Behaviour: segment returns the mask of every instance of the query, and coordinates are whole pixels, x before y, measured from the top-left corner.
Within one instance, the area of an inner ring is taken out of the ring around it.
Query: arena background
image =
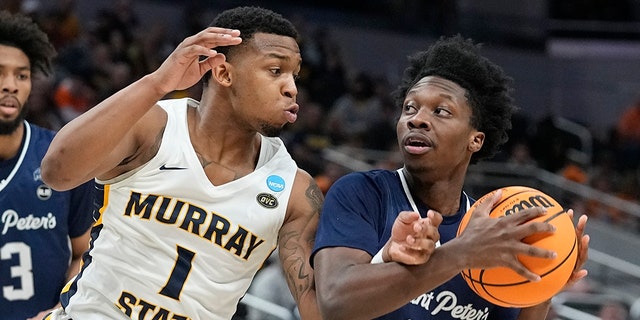
[[[317,1],[145,0],[0,0],[0,7],[17,8],[40,17],[55,36],[66,26],[51,24],[59,6],[68,8],[64,13],[79,20],[82,35],[67,47],[62,46],[53,83],[37,83],[30,99],[30,121],[49,121],[39,113],[56,115],[52,102],[67,82],[79,84],[95,98],[91,87],[92,69],[77,80],[71,69],[85,66],[92,55],[75,56],[74,45],[93,54],[109,51],[110,42],[86,45],[83,32],[94,32],[105,12],[112,14],[121,6],[135,17],[135,24],[121,25],[105,24],[110,28],[123,28],[135,35],[134,45],[152,37],[158,42],[151,66],[160,61],[186,36],[199,31],[222,9],[243,4],[261,5],[279,11],[297,24],[303,36],[312,43],[320,36],[330,39],[349,77],[363,72],[385,83],[388,90],[394,88],[409,53],[427,48],[438,36],[458,33],[484,43],[484,52],[515,79],[515,100],[521,108],[515,119],[510,142],[495,161],[471,167],[464,189],[477,196],[498,186],[519,184],[539,188],[580,212],[592,215],[587,230],[591,237],[588,281],[553,300],[557,319],[598,320],[597,314],[614,302],[623,304],[632,319],[640,319],[640,223],[640,160],[620,153],[612,136],[615,125],[626,109],[640,100],[640,0],[519,0],[423,0]],[[330,180],[350,170],[365,170],[377,166],[394,166],[394,150],[367,150],[336,144],[310,150],[293,139],[297,133],[311,132],[309,121],[312,100],[302,105],[300,119],[282,135],[296,161],[318,179]],[[266,306],[257,296],[247,295],[236,320],[245,320],[245,307]],[[532,148],[525,164],[516,162],[514,150],[523,143]],[[124,77],[120,83],[110,83],[100,74],[98,84],[112,91],[134,79]],[[288,319],[291,310],[266,304],[270,312],[283,311],[277,319]],[[321,81],[329,84],[337,79],[330,77]],[[616,213],[596,215],[594,210]],[[117,75],[114,69],[100,72]],[[609,190],[598,183],[606,180]],[[305,61],[313,61],[313,57],[303,55]],[[90,108],[95,99],[81,107]],[[372,136],[383,130],[371,130]]]

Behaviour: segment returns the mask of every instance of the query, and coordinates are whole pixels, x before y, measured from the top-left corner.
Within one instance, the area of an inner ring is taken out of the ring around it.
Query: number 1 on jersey
[[[185,282],[190,272],[192,266],[192,262],[196,253],[180,246],[177,246],[177,259],[168,280],[166,284],[159,293],[168,297],[179,300],[179,296],[183,288]]]

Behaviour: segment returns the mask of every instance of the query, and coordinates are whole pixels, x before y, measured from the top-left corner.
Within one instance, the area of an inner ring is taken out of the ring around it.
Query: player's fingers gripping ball
[[[577,260],[578,244],[573,221],[562,206],[554,199],[548,195],[536,189],[520,186],[503,187],[501,199],[495,204],[490,213],[490,217],[497,218],[503,217],[534,206],[547,208],[547,213],[530,221],[545,221],[555,226],[557,230],[551,234],[538,234],[523,239],[522,241],[529,244],[557,252],[557,257],[553,259],[540,258],[522,255],[518,257],[522,264],[542,278],[539,282],[531,282],[509,268],[503,267],[487,269],[470,269],[462,271],[462,276],[472,290],[488,301],[500,306],[521,308],[536,305],[550,299],[562,289],[573,272]],[[461,221],[457,234],[460,235],[466,227],[472,213],[482,201],[489,197],[493,191],[481,198],[470,208]]]

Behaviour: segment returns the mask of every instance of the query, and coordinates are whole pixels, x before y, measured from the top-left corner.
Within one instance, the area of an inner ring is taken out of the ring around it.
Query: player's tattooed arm
[[[320,319],[316,303],[315,289],[313,271],[309,263],[309,259],[314,243],[320,212],[324,198],[321,191],[313,179],[305,172],[299,171],[294,186],[290,200],[287,217],[280,231],[279,238],[279,254],[286,277],[287,283],[304,319]]]

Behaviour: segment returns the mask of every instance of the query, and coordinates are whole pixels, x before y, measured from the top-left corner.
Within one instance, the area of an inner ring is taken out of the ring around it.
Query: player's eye
[[[281,69],[279,68],[272,68],[271,67],[270,72],[275,75],[279,75],[281,73]]]
[[[447,109],[448,108],[443,107],[438,107],[434,110],[434,114],[444,116],[449,116],[453,114]]]
[[[408,103],[403,106],[403,112],[406,114],[412,114],[417,112],[417,108],[411,103]]]

